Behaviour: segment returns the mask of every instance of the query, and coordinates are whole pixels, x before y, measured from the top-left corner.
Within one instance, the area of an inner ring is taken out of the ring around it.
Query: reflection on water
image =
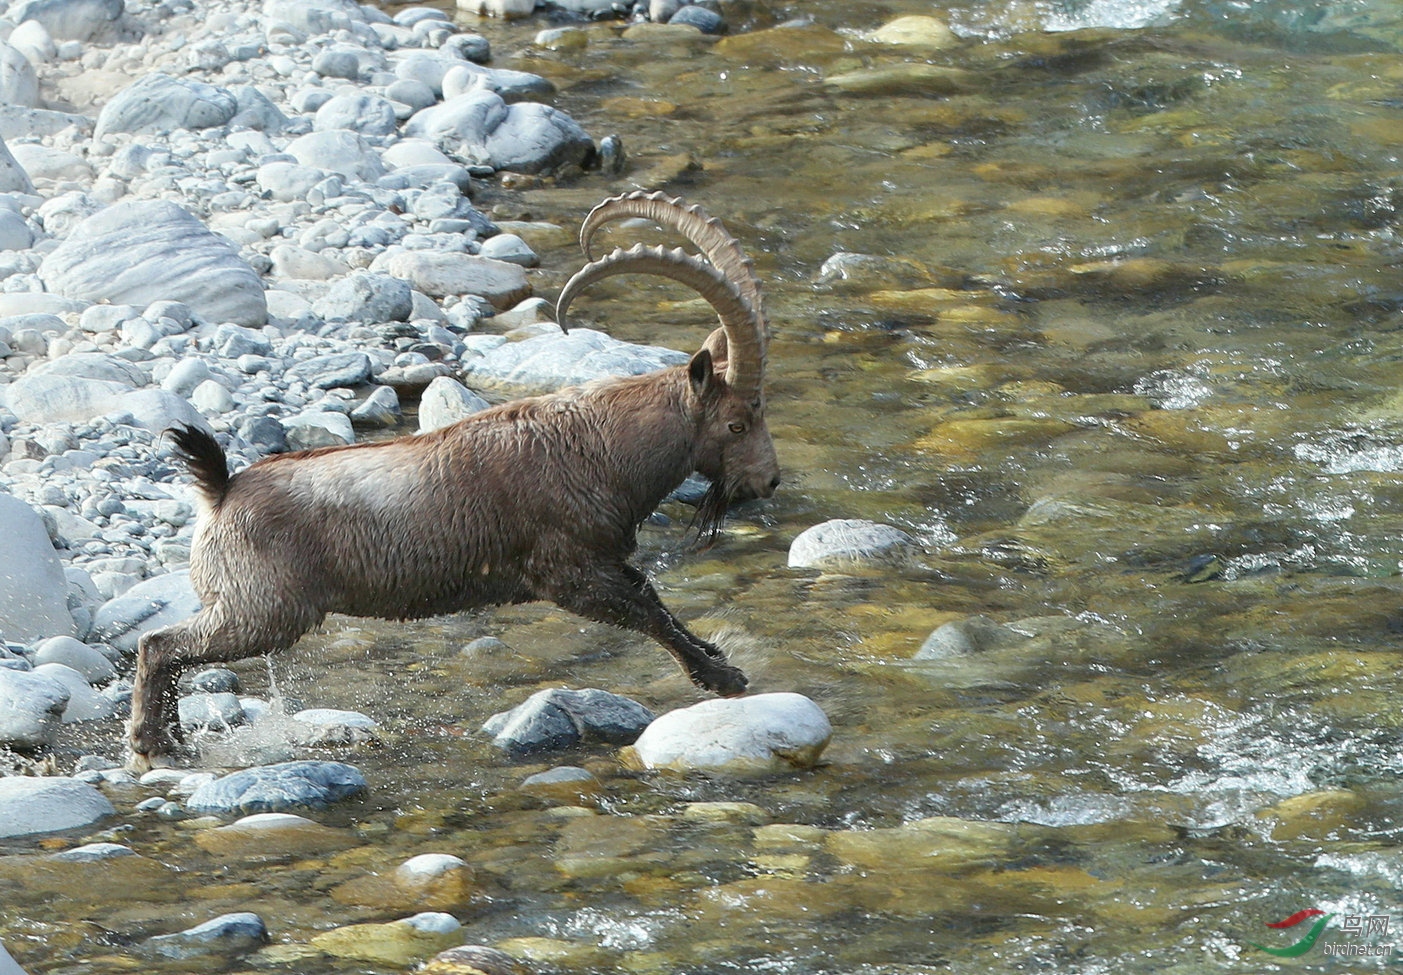
[[[1264,925],[1305,907],[1403,918],[1399,900],[1399,569],[1403,559],[1400,241],[1403,17],[1393,3],[907,2],[727,5],[737,32],[718,42],[594,23],[585,50],[540,51],[529,42],[546,21],[483,24],[501,64],[549,75],[562,105],[596,134],[620,132],[632,158],[629,173],[480,196],[502,219],[527,217],[571,228],[605,194],[642,185],[704,201],[755,254],[775,324],[769,397],[786,483],[773,500],[745,509],[713,549],[688,551],[679,524],[646,529],[642,559],[677,612],[726,644],[760,689],[795,689],[820,700],[838,729],[823,769],[756,781],[636,776],[601,748],[563,757],[599,776],[606,792],[593,819],[516,789],[529,772],[472,734],[483,719],[544,685],[603,686],[664,710],[696,699],[664,655],[639,639],[534,606],[410,626],[339,620],[276,665],[282,693],[321,706],[362,708],[383,723],[385,742],[345,753],[375,784],[368,801],[321,817],[361,838],[347,852],[269,866],[219,862],[173,825],[142,819],[122,839],[177,871],[134,898],[108,902],[62,882],[37,892],[12,870],[2,875],[6,943],[40,971],[122,953],[92,931],[162,931],[228,910],[254,910],[277,923],[258,967],[295,972],[394,971],[304,948],[325,927],[410,913],[332,896],[343,884],[425,852],[451,852],[474,865],[482,891],[460,915],[476,942],[506,942],[554,970],[653,972],[1271,971]],[[787,543],[805,527],[831,517],[871,517],[912,531],[927,547],[920,565],[837,576],[786,569]],[[606,283],[576,310],[617,336],[687,347],[705,334],[704,316],[669,285]],[[1003,624],[1002,638],[972,654],[911,660],[933,628],[977,616]],[[909,48],[870,42],[865,33],[908,14],[943,16],[957,36]],[[754,802],[769,822],[689,820],[690,802]],[[551,295],[579,259],[562,243],[548,252],[537,290]],[[499,656],[464,657],[458,649],[487,632],[511,647]],[[1318,952],[1291,963],[1307,971],[1345,970]],[[255,692],[267,679],[255,662],[244,675]]]

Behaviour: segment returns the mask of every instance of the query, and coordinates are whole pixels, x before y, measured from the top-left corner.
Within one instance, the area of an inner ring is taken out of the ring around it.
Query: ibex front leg
[[[727,663],[724,651],[692,634],[666,607],[643,573],[631,565],[624,563],[599,568],[580,588],[549,596],[561,607],[590,619],[641,632],[653,638],[671,652],[695,684],[722,696],[735,696],[745,692],[749,681],[739,669]]]

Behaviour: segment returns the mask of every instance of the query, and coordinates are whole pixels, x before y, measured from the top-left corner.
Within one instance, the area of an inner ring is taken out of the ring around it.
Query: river
[[[683,508],[644,532],[642,560],[675,612],[729,648],[757,690],[800,690],[829,712],[836,734],[820,769],[755,779],[637,774],[602,747],[558,758],[591,769],[603,785],[586,826],[567,802],[520,792],[523,777],[548,766],[510,760],[473,732],[485,718],[544,686],[602,686],[664,711],[699,699],[656,646],[539,605],[411,625],[336,620],[271,666],[282,692],[321,706],[365,709],[386,726],[385,744],[337,753],[373,781],[370,799],[317,817],[364,840],[349,853],[272,863],[230,863],[193,846],[179,824],[147,820],[122,837],[180,870],[159,887],[106,899],[54,893],[34,933],[64,948],[52,971],[117,971],[124,955],[91,932],[145,928],[178,907],[192,924],[221,911],[254,910],[275,922],[275,945],[244,964],[306,974],[403,970],[300,950],[326,926],[404,915],[332,896],[349,879],[425,852],[451,852],[474,865],[482,892],[460,915],[475,942],[514,944],[545,971],[649,973],[1199,973],[1382,970],[1402,914],[1399,658],[1403,645],[1403,300],[1398,229],[1403,198],[1403,12],[1383,0],[1303,7],[1285,2],[862,2],[726,4],[732,34],[720,41],[592,23],[585,47],[532,45],[551,21],[481,22],[499,65],[545,74],[560,87],[556,102],[596,136],[619,133],[630,159],[626,172],[486,189],[478,201],[499,217],[575,226],[591,205],[617,190],[660,188],[706,205],[754,255],[773,325],[768,382],[770,422],[786,477],[775,498],[737,510],[715,547],[689,548]],[[573,312],[619,338],[693,349],[708,317],[671,284],[629,281],[598,286]],[[786,567],[789,541],[827,518],[867,518],[904,528],[924,546],[911,563],[828,574]],[[864,36],[903,15],[938,16],[954,33],[935,47],[895,47]],[[1299,944],[1309,926],[1267,927],[1308,907],[1334,915],[1318,946],[1288,962],[1253,947]],[[535,282],[550,297],[581,259],[564,235]],[[915,654],[947,622],[976,637],[972,652]],[[748,801],[763,810],[710,820],[686,815],[691,803]],[[468,659],[457,649],[483,633],[502,637],[511,654]],[[269,680],[259,661],[240,670],[255,692]],[[1340,944],[1379,946],[1374,956],[1338,958]]]

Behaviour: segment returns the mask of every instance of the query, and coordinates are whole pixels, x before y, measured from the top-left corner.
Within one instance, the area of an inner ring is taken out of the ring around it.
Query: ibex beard
[[[647,216],[682,232],[707,256],[639,247],[588,263],[562,291],[559,318],[578,291],[602,277],[623,273],[658,273],[693,285],[716,309],[722,323],[687,364],[641,376],[599,382],[494,407],[437,431],[380,443],[318,449],[269,457],[231,476],[223,450],[213,436],[191,427],[171,430],[175,446],[195,477],[201,508],[191,552],[190,577],[203,609],[185,621],[146,633],[140,640],[128,735],[133,768],[167,764],[181,737],[176,708],[178,674],[189,666],[229,662],[289,648],[329,613],[397,619],[421,618],[485,606],[545,600],[589,619],[639,631],[664,645],[696,685],[724,696],[744,693],[748,681],[719,648],[691,633],[666,607],[643,573],[630,563],[639,526],[693,470],[709,477],[713,485],[697,514],[700,531],[714,533],[728,502],[770,496],[779,482],[779,469],[766,423],[762,385],[766,339],[758,285],[736,241],[702,211],[658,195],[631,194],[601,203],[586,221],[581,244],[603,223],[626,216]]]

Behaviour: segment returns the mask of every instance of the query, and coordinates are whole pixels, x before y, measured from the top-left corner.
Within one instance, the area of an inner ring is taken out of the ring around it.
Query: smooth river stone
[[[26,194],[34,193],[34,187],[29,176],[19,164],[3,141],[0,141],[0,191],[5,193],[14,192]]]
[[[559,109],[533,102],[506,103],[496,92],[482,90],[470,92],[418,112],[405,124],[404,133],[407,137],[428,139],[452,154],[476,156],[496,169],[527,173],[541,173],[572,165],[579,166],[594,148],[592,140],[576,122]]]
[[[68,686],[50,676],[38,675],[28,671],[0,669],[0,746],[28,752],[50,747],[55,741],[70,694]]]
[[[510,398],[536,395],[613,376],[639,375],[687,362],[690,357],[685,353],[665,348],[626,343],[590,328],[572,328],[568,334],[555,332],[497,346],[482,356],[468,361],[463,365],[463,378],[469,387]]]
[[[451,424],[490,407],[488,402],[450,376],[441,376],[432,380],[421,396],[418,415],[419,432],[428,432]]]
[[[632,743],[654,719],[653,712],[630,699],[598,689],[567,689],[553,688],[537,692],[516,708],[495,714],[482,727],[484,733],[491,735],[496,746],[512,753],[522,754],[570,748],[587,741],[602,741],[618,744]]]
[[[118,21],[125,9],[124,0],[28,0],[9,9],[6,18],[17,25],[30,20],[40,22],[53,40],[71,40],[86,41],[104,33]]]
[[[452,295],[478,295],[499,309],[507,309],[530,295],[532,290],[524,268],[510,263],[457,252],[423,250],[402,252],[389,257],[382,263],[384,271],[409,283],[412,288],[436,299]]]
[[[149,938],[142,946],[149,951],[167,957],[183,959],[205,954],[229,955],[258,948],[270,941],[264,921],[256,914],[249,912],[237,912],[222,915],[183,931]]]
[[[648,727],[632,746],[633,754],[645,768],[656,769],[760,772],[813,767],[832,736],[832,726],[821,708],[810,699],[797,693],[783,692],[707,701],[662,715]]]
[[[919,549],[916,540],[906,533],[892,526],[859,519],[834,519],[807,529],[794,539],[789,550],[788,566],[800,568],[831,568],[873,563],[900,561]]]
[[[63,567],[39,514],[21,499],[0,492],[0,539],[4,539],[4,560],[0,567],[0,632],[9,639],[27,643],[49,637],[73,635],[75,627],[67,605],[68,586]]]
[[[300,807],[320,807],[364,794],[367,787],[364,776],[352,766],[336,762],[297,761],[247,769],[228,775],[202,786],[191,795],[186,805],[189,811],[199,814],[278,812]]]
[[[201,604],[190,583],[188,570],[181,570],[145,580],[98,608],[93,620],[93,638],[111,645],[126,654],[134,653],[141,635],[150,630],[178,622],[198,612]]]
[[[146,76],[117,94],[104,106],[97,119],[94,137],[100,139],[111,133],[140,133],[165,134],[177,129],[201,130],[224,125],[238,112],[237,97],[228,90],[191,79],[175,78],[158,72]]]
[[[97,789],[76,779],[64,777],[11,776],[0,778],[0,839],[66,830],[85,826],[116,813],[114,807]]]
[[[267,321],[267,305],[260,277],[223,238],[211,232],[198,219],[177,204],[163,201],[128,201],[107,207],[78,224],[67,239],[45,257],[37,273],[49,290],[69,297],[143,305],[162,299],[173,299],[186,303],[194,314],[206,322],[261,326]]]

